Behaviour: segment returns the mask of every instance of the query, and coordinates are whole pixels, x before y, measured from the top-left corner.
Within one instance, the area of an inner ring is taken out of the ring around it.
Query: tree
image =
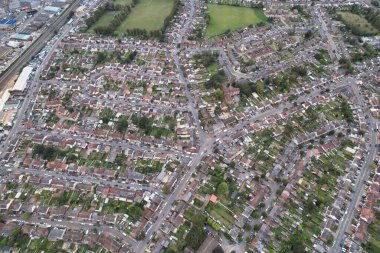
[[[345,100],[343,100],[340,106],[340,109],[344,117],[348,123],[352,123],[354,120],[353,113],[347,101]]]
[[[106,107],[108,108],[103,108],[100,113],[99,116],[99,117],[103,122],[104,124],[108,124],[111,119],[113,119],[114,115],[113,111],[110,108]]]
[[[95,66],[103,63],[107,60],[107,53],[103,52],[98,52],[96,56],[95,65]]]
[[[128,118],[125,116],[121,116],[118,121],[116,126],[117,130],[121,133],[124,133],[128,127]]]
[[[217,246],[217,247],[213,249],[212,253],[224,253],[224,252],[220,245]]]
[[[372,5],[376,7],[380,7],[380,1],[378,0],[372,0],[371,3]]]
[[[223,93],[219,88],[215,90],[215,97],[218,99],[216,100],[223,101],[224,98]]]
[[[143,232],[141,232],[137,237],[136,239],[139,241],[143,240],[144,238],[145,240],[146,234]]]
[[[261,214],[259,210],[256,210],[252,212],[251,215],[252,218],[257,219],[261,216]]]
[[[221,229],[220,225],[216,222],[210,218],[207,218],[207,222],[214,230],[219,232]]]
[[[206,238],[206,236],[203,229],[205,217],[202,215],[198,215],[192,218],[192,226],[190,230],[185,239],[185,245],[195,250],[197,250]]]
[[[21,216],[25,219],[29,219],[31,215],[29,214],[31,213],[25,213]]]
[[[134,204],[133,204],[129,206],[127,210],[127,213],[130,217],[132,221],[137,221],[143,214],[143,210],[138,205]]]
[[[245,225],[244,223],[243,229],[246,231],[251,231],[252,228],[250,224],[246,223]]]
[[[223,196],[227,194],[228,192],[228,184],[225,182],[223,182],[219,184],[217,188],[217,192],[219,195],[223,195]]]
[[[42,155],[44,152],[45,148],[43,144],[36,144],[38,145],[34,145],[33,148],[33,155]]]
[[[263,95],[264,93],[264,82],[260,81],[256,83],[255,89],[257,94],[259,95]]]
[[[163,188],[163,193],[167,195],[171,192],[169,187],[166,185],[164,185]]]
[[[310,30],[308,30],[305,34],[305,36],[304,34],[305,39],[309,39],[312,38],[313,34],[314,33]]]

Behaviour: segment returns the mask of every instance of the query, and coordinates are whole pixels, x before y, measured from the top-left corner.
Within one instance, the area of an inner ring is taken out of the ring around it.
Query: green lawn
[[[216,204],[210,202],[206,208],[206,209],[209,213],[212,216],[216,219],[218,220],[227,227],[230,227],[233,223],[235,220],[232,213],[227,209],[218,203]]]
[[[88,28],[88,32],[93,33],[95,28],[101,26],[107,26],[112,20],[116,14],[118,12],[106,12],[89,30]],[[113,1],[115,4],[126,5],[130,5],[132,2],[132,0],[115,0]]]
[[[246,27],[252,24],[254,25],[262,22],[266,22],[267,18],[266,17],[261,9],[253,8],[239,7],[226,5],[212,4],[208,4],[208,10],[210,17],[210,22],[206,30],[206,36],[213,36],[221,34],[229,30],[234,30]]]
[[[130,5],[132,2],[132,0],[114,0],[113,2],[116,4],[126,5]]]
[[[140,29],[144,29],[148,31],[152,31],[161,29],[164,23],[165,18],[169,16],[174,4],[174,0],[140,0],[140,3],[135,6],[130,14],[125,21],[121,24],[117,30],[118,33],[124,33],[128,29],[132,29],[136,28]]]
[[[101,26],[107,26],[112,20],[116,14],[116,12],[106,12],[97,22],[88,29],[88,32],[93,33],[95,28]]]

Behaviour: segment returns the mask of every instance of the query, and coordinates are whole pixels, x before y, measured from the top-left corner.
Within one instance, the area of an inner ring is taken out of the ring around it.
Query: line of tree
[[[173,7],[170,13],[165,19],[162,28],[158,30],[153,30],[148,32],[146,29],[141,29],[137,28],[131,29],[127,29],[126,32],[128,35],[133,36],[148,38],[157,38],[161,41],[164,41],[165,39],[164,33],[170,24],[170,22],[174,17],[177,13],[181,5],[181,4],[180,0],[175,0],[173,6]]]
[[[118,11],[118,12],[108,26],[99,26],[94,29],[95,33],[100,35],[107,36],[114,36],[116,30],[128,16],[132,10],[133,7],[139,3],[139,0],[133,0],[131,5],[123,5],[111,3],[107,3],[97,9],[91,17],[86,20],[86,24],[88,29],[93,25],[108,11]],[[148,31],[145,29],[133,28],[135,29],[127,29],[125,34],[132,36],[136,36],[146,38],[157,38],[162,41],[166,40],[164,34],[170,23],[170,22],[179,10],[181,4],[180,0],[175,0],[171,11],[169,15],[165,19],[162,28],[157,30]]]
[[[110,36],[114,35],[114,34],[116,30],[128,16],[129,15],[131,11],[131,7],[128,5],[126,5],[117,13],[109,24],[105,26],[101,26],[97,27],[94,29],[95,33],[100,34],[98,35]]]
[[[181,3],[180,0],[175,0],[173,6],[173,7],[169,15],[165,18],[163,26],[161,29],[161,32],[164,33],[169,25],[171,21],[178,11]]]
[[[380,11],[370,8],[366,16],[367,21],[373,25],[379,32],[380,30]]]
[[[160,30],[153,30],[148,32],[146,29],[133,28],[135,29],[127,29],[126,32],[128,35],[137,37],[150,38],[159,38],[160,40],[164,40],[164,35],[162,31]]]
[[[256,8],[262,8],[264,7],[263,3],[255,3],[251,1],[247,0],[209,0],[206,2],[211,3],[225,5],[238,6]]]
[[[122,5],[113,3],[111,2],[107,2],[107,3],[101,6],[85,21],[87,26],[87,28],[89,28],[93,25],[108,11],[118,11],[122,9],[123,7]]]
[[[341,102],[340,109],[344,117],[348,123],[350,123],[354,122],[354,118],[353,113],[347,101],[345,100],[344,100]]]

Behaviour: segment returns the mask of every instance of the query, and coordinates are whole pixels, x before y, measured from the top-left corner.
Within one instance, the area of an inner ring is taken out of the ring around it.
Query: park
[[[267,21],[267,18],[264,14],[263,10],[258,8],[253,8],[233,6],[228,5],[212,4],[207,5],[208,8],[209,22],[205,32],[205,36],[214,36],[222,34],[226,32],[235,30],[247,27],[247,26],[259,24]]]
[[[169,18],[174,15],[176,2],[175,0],[140,0],[136,1],[128,0],[116,0],[111,3],[114,5],[106,5],[105,11],[95,17],[92,17],[91,21],[95,20],[95,22],[91,22],[86,32],[95,33],[103,33],[105,29],[106,31],[113,30],[113,35],[121,35],[130,34],[130,31],[139,31],[137,35],[145,35],[150,32],[159,31],[166,28]],[[127,13],[119,18],[116,27],[114,24],[115,16],[121,12],[122,8],[127,6],[131,6],[125,12]],[[113,10],[106,6],[121,6],[121,8],[116,8]],[[108,33],[104,35],[112,35]]]
[[[371,23],[366,20],[366,18],[360,15],[348,12],[339,12],[338,14],[343,23],[356,35],[361,36],[369,36],[378,34],[379,32]]]
[[[159,30],[163,27],[165,19],[169,16],[172,9],[174,5],[174,0],[140,0],[139,4],[134,7],[131,13],[118,28],[117,31],[119,33],[124,33],[128,30],[137,29],[149,31]]]

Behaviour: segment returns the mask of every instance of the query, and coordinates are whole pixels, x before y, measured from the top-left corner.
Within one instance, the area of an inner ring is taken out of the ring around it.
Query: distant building
[[[33,69],[33,67],[28,66],[23,69],[14,86],[12,89],[14,91],[24,91],[25,88],[30,75]]]
[[[13,34],[10,38],[11,40],[26,41],[32,41],[33,39],[33,37],[29,35],[20,34],[16,33],[17,34]]]
[[[61,12],[62,9],[58,7],[50,6],[46,6],[45,8],[44,6],[44,11],[50,13],[56,14]]]
[[[12,19],[1,19],[0,22],[0,29],[6,29],[8,30],[13,29],[16,23],[16,20]]]

